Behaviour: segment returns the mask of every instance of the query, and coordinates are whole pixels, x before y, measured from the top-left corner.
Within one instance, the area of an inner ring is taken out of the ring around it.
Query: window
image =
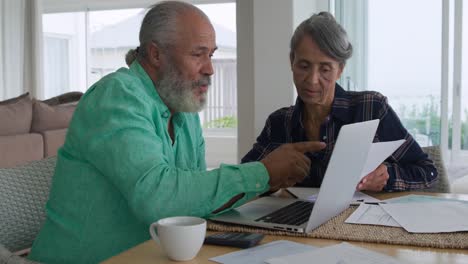
[[[405,126],[421,146],[441,145],[444,152],[446,161],[450,162],[450,169],[466,163],[468,159],[468,107],[467,84],[468,68],[464,67],[468,60],[468,42],[464,41],[468,35],[468,7],[460,0],[388,0],[374,1],[364,0],[352,1],[334,0],[336,19],[347,29],[356,52],[349,62],[340,82],[348,90],[376,90],[387,96],[390,104],[397,113]]]
[[[135,49],[139,44],[138,34],[140,26],[146,10],[142,8],[77,12],[43,14],[43,23],[45,60],[44,67],[46,96],[50,97],[70,91],[80,91],[84,92],[94,83],[104,76],[122,67],[128,67],[125,63],[125,55],[129,49]],[[216,167],[222,162],[237,163],[237,99],[236,8],[236,3],[220,3],[196,5],[206,13],[215,28],[218,48],[212,59],[214,70],[206,107],[200,114],[201,123],[205,131],[206,147],[206,158],[208,167]]]
[[[44,42],[46,62],[44,66],[46,77],[45,85],[48,96],[54,96],[68,91],[77,90],[84,91],[99,79],[121,67],[126,67],[124,59],[127,51],[139,45],[138,35],[141,22],[145,14],[145,9],[131,9],[96,11],[52,14],[45,14],[43,18],[45,38]],[[215,71],[213,78],[206,109],[200,115],[203,127],[209,130],[214,129],[221,129],[235,135],[237,126],[236,59],[236,38],[235,3],[229,3],[225,4],[205,4],[199,6],[211,19],[216,31],[218,48],[213,57],[213,64]]]
[[[85,12],[73,12],[71,13],[43,14],[44,52],[44,87],[46,99],[69,91],[85,91],[87,86],[86,81],[86,45]]]
[[[69,35],[56,35],[48,34],[44,36],[44,68],[48,70],[44,74],[44,82],[48,88],[45,92],[45,97],[49,98],[64,92],[62,89],[70,84],[70,71],[68,67],[61,67],[61,65],[70,65],[70,48],[71,40]]]
[[[412,1],[398,0],[386,0],[384,1],[340,1],[336,8],[340,8],[337,17],[348,32],[356,52],[348,64],[340,82],[347,90],[376,90],[387,96],[389,103],[398,115],[405,126],[421,146],[440,145],[440,139],[441,57],[441,27],[442,15],[440,11],[442,5],[441,0],[416,0]],[[425,12],[417,12],[423,4]]]

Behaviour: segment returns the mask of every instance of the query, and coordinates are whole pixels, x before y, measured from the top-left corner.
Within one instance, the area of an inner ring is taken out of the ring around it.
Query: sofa
[[[70,92],[42,101],[30,97],[29,93],[24,94],[8,100],[0,102],[0,168],[8,168],[18,166],[34,160],[39,160],[48,157],[56,155],[58,148],[63,145],[65,139],[67,128],[77,104],[82,95],[82,92]]]

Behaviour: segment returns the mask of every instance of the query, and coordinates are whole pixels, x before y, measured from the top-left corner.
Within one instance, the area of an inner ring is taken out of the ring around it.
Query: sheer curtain
[[[43,100],[44,95],[42,77],[42,0],[0,0],[0,100],[8,99],[29,91],[32,96]]]

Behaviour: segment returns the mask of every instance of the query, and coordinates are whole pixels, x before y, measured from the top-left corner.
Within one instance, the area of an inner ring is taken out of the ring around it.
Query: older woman
[[[363,178],[356,188],[360,190],[380,191],[407,190],[420,189],[430,187],[437,179],[437,171],[433,163],[403,126],[396,114],[388,104],[386,97],[377,92],[368,91],[356,92],[346,91],[336,83],[343,71],[346,61],[352,54],[352,46],[348,41],[346,32],[329,12],[321,12],[302,22],[295,31],[290,44],[290,59],[294,82],[298,93],[298,97],[294,106],[279,109],[270,115],[262,132],[251,150],[243,157],[242,162],[260,160],[277,147],[285,143],[305,141],[324,141],[328,147],[319,152],[307,154],[311,161],[311,169],[308,176],[297,186],[320,187],[327,166],[340,129],[344,125],[374,119],[381,119],[374,141],[389,141],[405,138],[406,142],[375,170]]]

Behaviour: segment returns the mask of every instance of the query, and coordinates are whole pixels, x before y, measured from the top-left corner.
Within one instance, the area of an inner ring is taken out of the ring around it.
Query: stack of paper
[[[392,226],[400,226],[409,232],[416,233],[434,233],[468,231],[468,222],[465,220],[468,219],[468,202],[437,197],[418,195],[407,196],[388,200],[378,205],[363,204],[345,221],[346,223],[365,224]]]
[[[311,263],[330,264],[397,264],[401,262],[391,257],[346,243],[342,243],[336,245],[313,250],[302,253],[267,259],[265,263],[274,264],[307,264]]]
[[[212,258],[210,260],[215,262],[227,264],[243,264],[247,263],[252,264],[264,264],[266,259],[274,257],[300,253],[312,250],[316,248],[312,246],[285,240],[280,240],[247,249],[235,252]]]
[[[299,199],[315,202],[317,198],[319,190],[321,190],[319,188],[299,187],[290,187],[286,190],[295,196]],[[364,193],[356,191],[354,195],[351,204],[358,205],[363,202],[370,202],[374,203],[381,202],[381,200],[375,198]]]
[[[210,260],[215,262],[227,264],[262,264],[266,263],[273,264],[307,264],[311,263],[330,264],[400,264],[396,259],[375,252],[346,243],[343,243],[327,247],[320,248],[284,240],[279,240],[252,248],[239,251],[212,258]]]

